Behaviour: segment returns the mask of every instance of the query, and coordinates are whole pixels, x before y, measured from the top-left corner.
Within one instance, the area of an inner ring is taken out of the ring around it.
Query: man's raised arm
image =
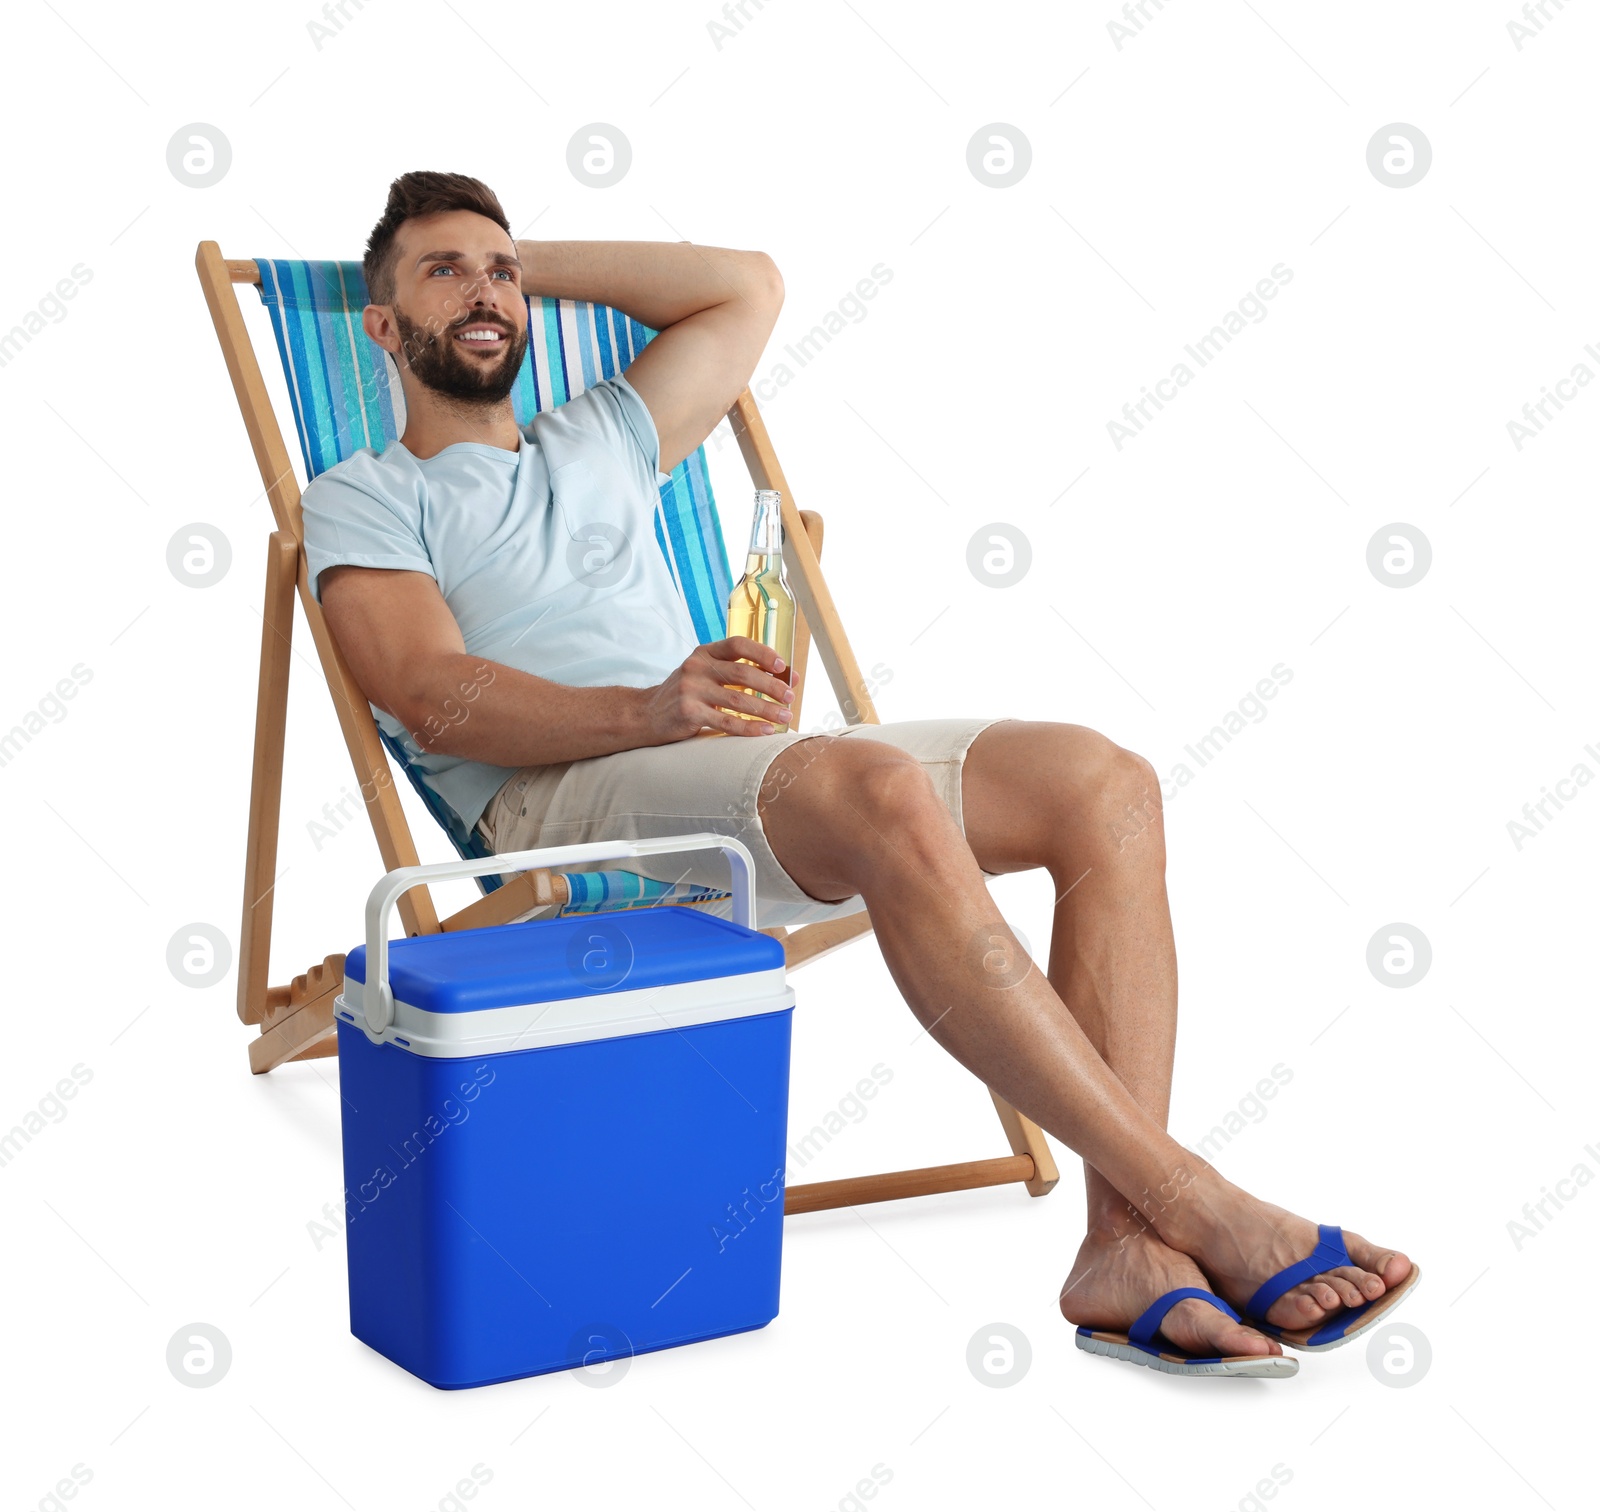
[[[661,441],[660,470],[667,473],[704,441],[747,384],[775,324],[785,294],[775,262],[765,252],[733,250],[681,241],[517,241],[524,294],[589,301],[614,307],[660,333],[623,373],[649,409]]]

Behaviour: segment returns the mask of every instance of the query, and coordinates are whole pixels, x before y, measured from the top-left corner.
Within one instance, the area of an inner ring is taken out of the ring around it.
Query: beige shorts
[[[918,758],[962,833],[961,767],[972,740],[996,719],[933,719],[850,726],[826,733],[783,732],[759,736],[698,737],[569,762],[522,768],[506,781],[487,806],[477,828],[496,852],[614,839],[654,838],[702,830],[731,835],[744,842],[754,860],[758,927],[803,924],[860,913],[866,904],[859,894],[833,903],[806,894],[780,865],[764,833],[757,802],[768,767],[780,752],[807,739],[869,739],[887,742]],[[625,870],[667,882],[687,881],[722,890],[731,886],[727,860],[720,852],[701,850],[631,860],[556,866],[563,871]],[[731,898],[698,905],[704,911],[731,917]]]

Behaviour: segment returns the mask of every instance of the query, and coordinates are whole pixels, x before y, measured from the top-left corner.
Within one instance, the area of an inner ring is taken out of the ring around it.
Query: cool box
[[[781,943],[756,931],[750,853],[731,837],[710,833],[533,850],[388,872],[367,900],[365,945],[347,955],[345,988],[336,999],[352,1334],[431,1385],[454,1389],[558,1370],[764,1326],[778,1314],[792,991]],[[720,846],[732,864],[735,922],[676,905],[387,940],[387,913],[400,894],[421,881]]]

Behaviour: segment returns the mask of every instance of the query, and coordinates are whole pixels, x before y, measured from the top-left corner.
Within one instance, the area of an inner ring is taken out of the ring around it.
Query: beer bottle
[[[755,510],[745,571],[731,593],[727,618],[727,635],[740,635],[774,648],[786,665],[778,677],[792,682],[796,603],[786,580],[782,550],[782,526],[779,491],[756,490]],[[740,691],[777,703],[768,693],[742,687]],[[757,716],[733,710],[740,718],[753,719]],[[747,657],[739,660],[755,666]]]

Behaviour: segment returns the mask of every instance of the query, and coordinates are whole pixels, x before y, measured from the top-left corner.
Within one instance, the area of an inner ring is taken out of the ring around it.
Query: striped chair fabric
[[[309,480],[363,447],[381,451],[405,429],[403,394],[392,358],[366,336],[360,321],[368,296],[360,262],[257,259],[260,295],[270,314]],[[589,303],[529,296],[529,344],[511,399],[518,425],[622,371],[657,332],[613,309]],[[703,446],[678,465],[661,489],[654,533],[703,644],[724,637],[731,578]],[[602,912],[677,903],[702,903],[730,897],[729,890],[657,881],[623,869],[563,872],[570,894],[562,914]],[[380,738],[462,858],[493,854],[474,825],[467,827],[426,783],[401,744],[378,726]],[[486,895],[504,882],[493,874],[476,880]]]

